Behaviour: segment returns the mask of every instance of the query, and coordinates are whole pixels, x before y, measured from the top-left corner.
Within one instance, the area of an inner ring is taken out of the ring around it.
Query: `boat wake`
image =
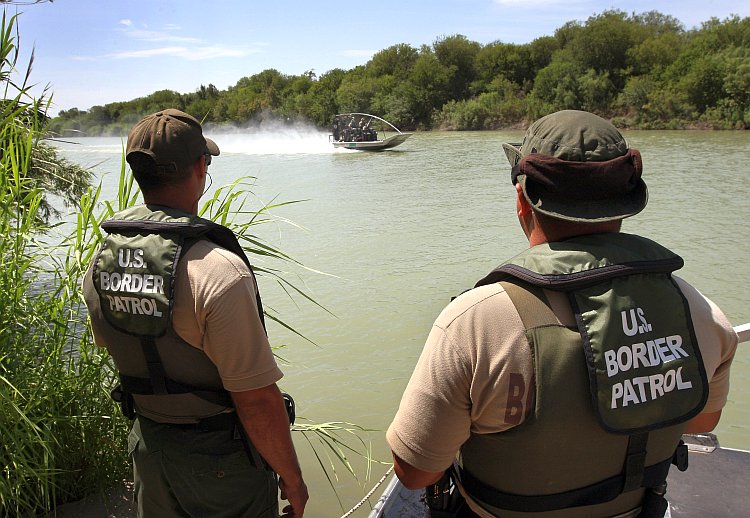
[[[312,127],[290,127],[280,126],[269,128],[256,128],[242,129],[231,132],[222,131],[214,133],[206,131],[206,135],[216,141],[222,152],[253,155],[282,155],[305,154],[330,154],[334,152],[328,139],[328,133]]]

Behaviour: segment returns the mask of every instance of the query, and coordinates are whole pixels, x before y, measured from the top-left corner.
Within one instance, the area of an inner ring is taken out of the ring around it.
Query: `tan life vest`
[[[94,261],[91,279],[84,283],[84,295],[92,320],[96,320],[119,373],[122,391],[133,396],[136,413],[158,422],[171,423],[193,423],[233,409],[231,397],[224,388],[216,367],[203,351],[185,342],[175,333],[171,324],[174,278],[178,262],[189,246],[200,239],[207,239],[238,255],[251,268],[249,262],[232,232],[228,229],[210,221],[166,207],[138,206],[118,213],[101,225],[108,233]],[[262,305],[258,294],[259,317],[263,322]]]
[[[612,516],[639,507],[647,490],[662,485],[678,450],[681,464],[687,450],[677,447],[688,420],[702,410],[707,396],[707,383],[686,302],[668,274],[682,265],[680,258],[654,242],[625,234],[608,234],[578,238],[532,248],[495,270],[477,285],[501,281],[522,318],[534,358],[535,386],[533,407],[521,425],[499,434],[472,434],[461,450],[461,482],[465,491],[486,510],[501,516],[515,516],[519,513],[564,513],[571,516]],[[566,291],[578,322],[578,328],[563,327],[550,308],[541,288]],[[681,336],[678,359],[659,336],[663,332],[665,336]],[[665,345],[659,357],[649,359],[647,343]],[[636,392],[625,397],[620,394],[628,383]],[[679,368],[683,389],[678,391],[676,377]],[[633,316],[646,315],[645,324]],[[640,361],[633,366],[634,350]]]

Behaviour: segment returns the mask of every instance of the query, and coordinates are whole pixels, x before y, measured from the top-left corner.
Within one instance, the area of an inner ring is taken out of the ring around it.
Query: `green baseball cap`
[[[511,178],[513,183],[520,182],[524,195],[534,210],[554,218],[578,222],[601,222],[622,219],[639,213],[646,206],[648,195],[646,184],[641,177],[642,161],[639,151],[629,148],[625,139],[613,124],[598,116],[585,111],[563,110],[542,117],[529,127],[521,143],[504,143],[503,148],[512,168]]]
[[[221,153],[215,142],[203,136],[201,125],[197,119],[177,109],[166,109],[147,116],[136,124],[131,130],[128,136],[126,151],[126,160],[134,153],[143,153],[151,157],[156,163],[158,167],[164,167],[176,171],[180,168],[191,166],[203,153],[217,156]]]

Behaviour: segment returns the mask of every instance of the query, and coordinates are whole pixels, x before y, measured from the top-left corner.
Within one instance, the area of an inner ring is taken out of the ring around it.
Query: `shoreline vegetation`
[[[402,43],[380,50],[367,62],[350,70],[333,69],[318,76],[313,69],[298,75],[286,75],[273,68],[241,79],[224,91],[210,84],[188,94],[162,89],[142,98],[83,109],[62,110],[49,124],[50,133],[57,136],[123,136],[141,117],[167,107],[179,108],[203,120],[207,129],[251,128],[270,122],[311,125],[327,129],[336,113],[360,112],[377,114],[405,131],[522,129],[542,115],[563,109],[580,109],[594,112],[624,129],[750,129],[750,17],[731,16],[723,20],[712,18],[688,31],[677,18],[654,11],[629,14],[619,10],[606,10],[582,22],[570,21],[557,28],[552,36],[540,37],[527,44],[513,44],[497,41],[483,45],[458,34],[439,38],[418,48]]]

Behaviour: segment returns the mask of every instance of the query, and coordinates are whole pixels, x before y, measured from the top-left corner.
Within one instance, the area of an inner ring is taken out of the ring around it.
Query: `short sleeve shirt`
[[[183,340],[203,350],[216,366],[225,389],[234,392],[263,388],[281,379],[282,374],[277,365],[258,314],[254,277],[244,262],[236,255],[209,241],[201,240],[189,248],[182,260],[178,264],[175,287],[175,300],[173,314],[173,329]]]
[[[499,283],[473,289],[457,298],[443,310],[434,323],[418,362],[404,393],[397,413],[386,434],[387,441],[395,454],[411,465],[423,471],[436,472],[446,469],[471,433],[484,434],[503,432],[523,422],[534,390],[532,353],[519,315],[508,295]],[[703,412],[720,411],[726,403],[729,387],[729,366],[737,346],[737,336],[728,320],[716,305],[683,280],[676,278],[676,282],[687,299],[710,386],[708,401]],[[563,293],[546,291],[554,313],[563,325],[575,326],[573,315]],[[527,393],[520,395],[509,391],[511,375],[523,377]],[[519,414],[519,400],[524,407]]]

